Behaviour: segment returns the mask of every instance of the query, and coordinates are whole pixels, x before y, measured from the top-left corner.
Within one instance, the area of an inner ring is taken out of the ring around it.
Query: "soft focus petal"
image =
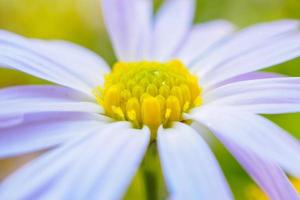
[[[102,0],[102,4],[105,22],[118,58],[119,60],[124,61],[134,61],[142,59],[148,58],[149,54],[150,46],[150,31],[152,24],[152,1],[144,0]]]
[[[61,45],[56,45],[56,53],[53,52],[53,44],[51,45],[47,42],[38,42],[35,40],[30,40],[18,35],[5,31],[0,31],[0,66],[18,70],[46,80],[84,92],[91,95],[91,91],[96,82],[95,75],[91,76],[92,71],[96,74],[100,71],[107,70],[100,58],[98,69],[96,71],[94,65],[90,69],[89,66],[90,62],[94,62],[95,57],[89,58],[87,56],[87,50],[83,52],[82,60],[79,67],[79,59],[72,59],[71,53],[72,55],[80,58],[77,47],[71,52],[70,47],[66,48],[64,47],[60,49]],[[93,61],[84,62],[85,59],[93,59]],[[104,73],[99,74],[99,84],[102,83],[100,75]],[[59,56],[56,54],[62,54]]]
[[[148,129],[139,130],[130,128],[130,124],[123,122],[112,124],[101,130],[80,137],[57,149],[50,152],[31,162],[7,179],[0,187],[0,198],[3,199],[91,199],[120,199],[125,191],[139,164],[148,145],[150,134]],[[15,192],[15,188],[18,188],[18,192]]]
[[[193,20],[195,3],[194,0],[167,0],[157,14],[154,26],[154,31],[153,42],[154,46],[153,51],[153,60],[165,60],[170,59],[171,54],[175,52],[175,51],[183,40],[185,36],[188,32],[192,25]]]
[[[251,80],[265,79],[270,78],[274,78],[285,77],[281,74],[270,72],[262,72],[258,71],[260,72],[253,72],[247,73],[240,75],[234,77],[226,80],[215,85],[215,87],[218,87],[232,83],[244,81]]]
[[[223,61],[235,57],[256,47],[263,42],[276,37],[295,31],[299,28],[299,22],[295,20],[279,20],[281,21],[276,21],[269,23],[263,23],[248,27],[234,34],[229,38],[225,41],[221,43],[210,51],[210,53],[204,59],[200,59],[193,64],[193,69],[197,71],[202,75],[206,74],[217,65]]]
[[[87,49],[72,43],[65,41],[60,41],[56,40],[52,41],[38,40],[32,40],[35,44],[37,46],[44,52],[54,58],[61,63],[63,63],[66,68],[70,68],[69,69],[71,73],[75,69],[79,75],[80,74],[82,79],[85,79],[89,81],[89,84],[95,87],[103,84],[104,80],[104,75],[110,72],[110,68],[109,67],[102,58],[95,53]]]
[[[189,65],[196,59],[202,58],[200,56],[205,56],[205,52],[209,51],[212,48],[220,42],[227,38],[234,30],[234,26],[230,23],[226,21],[220,20],[210,22],[194,26],[190,32],[184,37],[186,38],[183,42],[182,46],[174,56],[174,57],[179,58],[187,65]]]
[[[84,94],[68,88],[57,86],[20,86],[18,87],[8,88],[0,90],[0,119],[5,120],[6,117],[10,117],[16,115],[21,115],[25,113],[34,113],[41,112],[58,111],[85,112],[102,113],[102,108],[91,98]]]
[[[255,113],[268,114],[300,112],[300,78],[288,78],[282,77],[280,78],[271,78],[256,80],[252,80],[232,83],[215,89],[205,93],[203,97],[205,102],[210,105],[221,106],[230,106]]]
[[[107,120],[102,119],[101,117],[97,115],[78,113],[42,113],[40,114],[32,114],[23,116],[17,125],[12,126],[4,128],[0,128],[0,159],[17,156],[31,152],[49,148],[62,143],[66,142],[66,141],[78,136],[80,134],[85,134],[107,123]]]
[[[228,60],[224,62],[218,67],[209,74],[205,75],[205,80],[203,80],[203,84],[207,87],[211,86],[220,82],[238,75],[266,68],[296,58],[300,56],[300,32],[295,33],[290,33],[283,36],[277,38],[271,39],[267,41],[260,46],[244,54]]]
[[[8,115],[0,116],[0,128],[4,128],[16,125],[22,123],[23,119],[23,114],[14,114],[12,115]]]
[[[246,112],[242,112],[239,108],[231,109],[223,107],[217,107],[207,106],[199,109],[195,109],[192,113],[185,116],[205,125],[211,130],[220,134],[227,140],[234,142],[265,159],[269,160],[278,164],[290,174],[296,177],[300,177],[300,143],[287,133],[285,131],[263,117]]]
[[[166,183],[170,193],[171,199],[232,199],[231,193],[225,179],[217,162],[209,147],[197,132],[193,129],[186,125],[181,123],[176,123],[173,128],[167,129],[160,128],[158,132],[158,145],[162,166],[166,181]]]
[[[234,67],[229,69],[236,72],[243,69],[244,73],[245,73],[273,65],[277,62],[278,63],[296,57],[291,52],[296,45],[296,44],[291,45],[291,50],[288,45],[294,40],[298,41],[298,34],[291,34],[296,33],[299,28],[299,22],[291,20],[282,20],[269,23],[264,23],[250,27],[238,32],[226,41],[221,43],[210,51],[206,56],[193,64],[193,71],[197,73],[201,77],[207,80],[203,80],[204,82],[211,81],[213,77],[209,77],[217,74],[213,71],[218,68],[227,69],[228,63],[232,63],[231,61],[239,60],[245,58],[249,58],[255,54],[259,56],[257,62],[253,63],[256,59],[250,60],[251,62],[242,63],[248,65],[246,66],[256,64],[252,68],[241,66],[232,66]],[[276,57],[276,55],[281,56],[276,59],[271,59],[272,63],[262,62],[264,57],[265,58],[273,56]],[[259,55],[258,52],[266,54],[267,55]],[[286,47],[283,49],[277,49],[282,46]],[[244,69],[250,69],[247,71]],[[235,75],[240,75],[236,73]]]
[[[296,191],[293,187],[284,173],[278,166],[268,161],[261,158],[254,153],[233,142],[229,141],[222,137],[222,135],[218,135],[218,137],[234,156],[256,182],[266,193],[273,200],[281,200],[285,199],[294,200],[298,200],[299,197]]]

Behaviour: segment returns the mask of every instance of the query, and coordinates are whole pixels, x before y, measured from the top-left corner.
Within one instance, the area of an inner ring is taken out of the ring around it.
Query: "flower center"
[[[196,77],[190,74],[185,65],[176,59],[166,63],[152,62],[117,62],[113,67],[112,72],[105,77],[105,81],[104,88],[97,87],[94,92],[98,101],[103,107],[107,115],[117,120],[126,120],[131,122],[136,128],[140,128],[145,124],[155,133],[160,125],[166,127],[170,126],[173,121],[182,121],[182,114],[192,108],[201,104],[201,91]]]

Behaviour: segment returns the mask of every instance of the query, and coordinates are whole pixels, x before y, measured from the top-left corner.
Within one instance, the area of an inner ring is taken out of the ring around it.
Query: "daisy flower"
[[[218,138],[262,189],[274,200],[300,199],[285,174],[300,178],[300,147],[298,142],[282,129],[259,115],[296,112],[300,112],[300,79],[259,72],[254,72],[300,56],[300,34],[298,21],[284,20],[256,25],[239,31],[229,22],[220,20],[198,25],[193,25],[194,0],[167,0],[154,17],[151,0],[103,0],[102,5],[104,17],[118,61],[110,68],[100,57],[86,49],[64,41],[47,41],[30,39],[5,31],[0,31],[0,65],[12,69],[21,71],[57,84],[46,86],[24,86],[0,89],[0,158],[3,159],[45,149],[51,150],[27,164],[4,181],[0,187],[0,199],[121,199],[151,142],[157,144],[163,172],[170,199],[234,199],[216,159],[202,136],[206,127]]]

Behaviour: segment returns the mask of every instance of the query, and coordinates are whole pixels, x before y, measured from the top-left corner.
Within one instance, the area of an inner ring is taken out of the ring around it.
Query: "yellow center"
[[[98,101],[103,107],[107,115],[117,120],[126,120],[132,122],[135,127],[140,129],[143,125],[147,125],[151,129],[152,133],[156,133],[157,129],[161,124],[165,127],[170,126],[173,121],[182,121],[182,114],[192,108],[201,104],[201,90],[198,85],[198,81],[196,77],[190,74],[185,65],[176,59],[166,63],[152,62],[119,62],[114,65],[112,72],[105,77],[105,81],[104,88],[97,87],[94,92]]]

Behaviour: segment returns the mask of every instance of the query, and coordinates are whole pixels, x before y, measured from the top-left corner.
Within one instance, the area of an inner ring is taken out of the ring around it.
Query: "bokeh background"
[[[62,39],[74,42],[84,46],[96,52],[104,58],[111,64],[116,61],[103,22],[99,0],[0,0],[0,29],[6,29],[29,37],[33,37],[45,39]],[[285,18],[300,19],[300,0],[197,0],[195,23],[204,22],[215,19],[226,19],[231,21],[241,28],[256,23]],[[143,173],[139,170],[125,197],[127,199],[164,199],[166,192],[163,182],[158,159],[155,149],[150,149],[143,164]],[[236,198],[239,199],[260,199],[255,195],[259,193],[255,185],[242,169],[218,141],[212,139],[211,144],[228,180]],[[45,84],[45,82],[39,79],[15,71],[0,69],[0,88],[2,87],[25,84]],[[277,123],[300,139],[300,114],[291,114],[287,115],[266,116]],[[0,160],[0,180],[2,179],[22,164],[37,155],[26,155],[28,156],[6,160]],[[291,76],[300,76],[300,59],[296,59],[289,62],[268,69],[268,71],[277,72]],[[156,9],[161,4],[162,0],[154,0]]]

